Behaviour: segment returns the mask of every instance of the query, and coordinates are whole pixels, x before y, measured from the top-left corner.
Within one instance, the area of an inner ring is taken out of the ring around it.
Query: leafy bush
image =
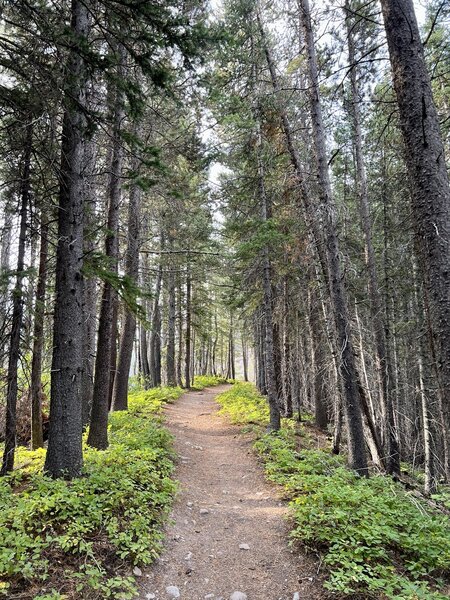
[[[170,434],[161,425],[160,409],[165,402],[175,400],[183,391],[179,388],[160,388],[130,394],[129,411],[110,414],[110,445],[107,451],[98,451],[85,446],[85,465],[82,477],[71,482],[50,479],[42,474],[45,450],[30,451],[20,447],[17,452],[17,464],[22,467],[0,481],[0,593],[10,597],[12,591],[31,588],[36,591],[33,597],[43,600],[53,598],[115,598],[122,599],[133,598],[136,590],[134,580],[123,568],[127,564],[146,565],[154,560],[160,548],[162,524],[167,516],[176,488],[172,479],[173,459]],[[54,589],[56,580],[58,592]]]
[[[263,426],[267,423],[267,412],[263,405],[264,400],[250,384],[238,384],[218,398],[223,412],[230,415],[235,423],[257,422],[259,434],[255,446],[264,461],[268,478],[284,487],[291,500],[292,529],[291,540],[323,554],[329,573],[325,587],[344,596],[361,594],[365,597],[379,597],[393,599],[443,599],[449,596],[436,590],[444,586],[442,579],[450,573],[450,522],[447,517],[430,511],[428,507],[389,478],[381,476],[363,479],[345,467],[343,459],[325,450],[309,449],[297,451],[298,442],[295,426],[289,421],[278,434],[264,434]]]

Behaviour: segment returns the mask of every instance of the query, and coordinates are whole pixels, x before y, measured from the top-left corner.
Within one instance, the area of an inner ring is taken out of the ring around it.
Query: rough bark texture
[[[42,409],[42,384],[41,380],[42,372],[42,358],[44,338],[45,291],[46,293],[48,248],[48,236],[49,226],[47,216],[42,212],[41,221],[39,267],[37,284],[36,289],[36,298],[34,312],[35,318],[34,322],[33,345],[31,373],[31,443],[32,449],[43,448]]]
[[[84,43],[88,34],[89,24],[87,6],[78,0],[72,0],[72,14],[71,27],[75,40],[79,39],[70,51],[67,67],[65,98],[65,112],[63,121],[58,220],[58,240],[55,285],[55,302],[49,438],[45,467],[45,471],[55,477],[74,477],[80,475],[82,464],[82,435],[81,380],[83,368],[83,341],[80,335],[83,319],[83,226],[84,208],[82,179],[83,171],[84,129],[85,125],[84,112],[86,85],[86,67],[82,53],[78,52],[77,43]]]
[[[421,271],[430,306],[431,322],[445,427],[447,436],[450,430],[450,187],[438,117],[432,94],[429,75],[425,63],[424,54],[412,0],[381,0],[394,84],[399,110],[401,128],[406,150],[406,161],[412,188],[412,204],[415,230],[418,241]]]
[[[115,338],[114,318],[116,294],[114,289],[109,281],[104,281],[100,310],[94,384],[93,399],[88,440],[88,444],[98,449],[105,449],[108,445],[108,418],[110,399],[111,371],[111,360]],[[119,210],[121,198],[121,177],[123,157],[123,149],[120,134],[124,116],[123,97],[123,91],[117,86],[115,91],[114,114],[111,143],[111,159],[110,172],[107,195],[108,201],[107,231],[105,241],[105,255],[110,260],[109,269],[115,277],[118,272],[119,238],[118,234],[119,224]],[[119,46],[119,78],[123,70],[124,52],[123,48]]]
[[[23,320],[23,289],[24,263],[26,240],[27,216],[30,192],[30,168],[32,148],[32,126],[30,123],[27,128],[24,150],[23,165],[21,176],[20,203],[20,217],[19,236],[16,277],[15,286],[13,290],[13,304],[12,321],[9,342],[6,401],[5,442],[3,460],[0,475],[4,475],[13,470],[16,444],[16,415],[18,384],[18,365],[20,353],[20,339]]]

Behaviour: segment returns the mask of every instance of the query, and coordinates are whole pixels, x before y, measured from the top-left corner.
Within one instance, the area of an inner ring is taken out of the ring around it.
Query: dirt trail
[[[213,399],[229,386],[221,386],[197,392],[186,393],[175,403],[166,408],[167,426],[175,436],[175,446],[180,458],[176,473],[181,489],[172,513],[174,523],[168,527],[164,553],[154,567],[141,578],[141,600],[164,600],[178,597],[182,600],[228,600],[234,592],[240,591],[250,600],[269,600],[316,599],[324,597],[317,575],[317,563],[311,558],[292,554],[287,547],[288,527],[283,518],[287,507],[280,501],[275,488],[267,483],[251,449],[251,440],[217,414],[218,406]]]

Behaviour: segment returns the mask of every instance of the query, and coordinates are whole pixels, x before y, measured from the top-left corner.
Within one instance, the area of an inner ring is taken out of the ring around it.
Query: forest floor
[[[165,409],[167,427],[175,437],[175,448],[179,457],[175,476],[180,483],[180,490],[172,512],[172,523],[167,527],[165,549],[160,558],[141,580],[141,600],[164,600],[178,597],[182,600],[225,600],[231,599],[266,600],[318,599],[326,597],[318,576],[318,565],[313,557],[290,552],[287,543],[289,529],[285,519],[287,508],[281,499],[279,489],[265,481],[263,470],[252,450],[252,437],[217,414],[218,408],[215,397],[230,386],[223,385],[202,391],[186,393]]]

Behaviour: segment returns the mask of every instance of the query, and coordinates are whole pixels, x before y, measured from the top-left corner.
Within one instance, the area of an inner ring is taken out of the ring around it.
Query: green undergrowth
[[[158,556],[162,539],[161,528],[167,517],[177,486],[171,477],[174,463],[171,436],[162,424],[161,408],[165,404],[176,400],[184,391],[180,388],[162,388],[135,390],[129,395],[129,411],[111,413],[109,421],[109,448],[105,451],[97,451],[84,444],[84,461],[83,476],[70,482],[52,479],[42,474],[46,450],[31,451],[21,446],[17,451],[15,472],[0,479],[0,597],[18,597],[38,600],[83,598],[83,600],[114,598],[125,600],[136,596],[136,581],[132,574],[133,566],[146,566]],[[196,389],[222,383],[222,378],[195,378]]]
[[[193,385],[191,389],[197,390],[201,390],[205,388],[227,383],[232,381],[225,378],[218,376],[207,375],[205,376],[195,376]]]
[[[269,479],[283,486],[289,498],[292,524],[291,540],[293,544],[300,544],[321,556],[326,569],[325,587],[339,596],[373,598],[438,600],[448,598],[445,588],[450,569],[450,519],[437,512],[432,512],[428,506],[388,477],[378,475],[364,480],[347,468],[342,458],[334,455],[327,449],[312,449],[310,428],[285,419],[282,430],[276,434],[265,434],[268,417],[266,402],[251,384],[239,383],[218,397],[222,413],[229,415],[233,422],[245,425],[252,424],[257,437],[255,448],[264,461],[266,473]],[[304,449],[299,450],[300,441]]]

